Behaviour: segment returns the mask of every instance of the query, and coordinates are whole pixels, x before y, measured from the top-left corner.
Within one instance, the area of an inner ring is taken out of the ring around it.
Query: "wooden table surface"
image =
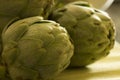
[[[100,60],[95,63],[88,66],[86,67],[88,68],[83,68],[71,69],[67,69],[60,74],[55,80],[120,80],[120,44],[116,42],[115,45],[116,46],[112,49],[110,54],[106,57]]]

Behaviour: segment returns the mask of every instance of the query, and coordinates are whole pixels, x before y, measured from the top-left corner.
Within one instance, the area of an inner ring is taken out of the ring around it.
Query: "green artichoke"
[[[54,21],[40,19],[42,18],[37,16],[36,17],[32,17],[16,21],[7,28],[4,31],[2,35],[3,45],[2,59],[4,63],[2,64],[5,64],[8,71],[9,75],[11,78],[11,80],[50,80],[53,78],[62,71],[68,66],[70,62],[70,58],[72,57],[74,48],[71,42],[68,34],[66,30]]]
[[[18,19],[19,18],[10,17],[0,16],[0,56],[2,52],[2,41],[1,36],[2,32],[5,27],[6,26],[14,20]]]
[[[79,3],[79,1],[81,1],[80,4],[86,6],[84,5],[89,6],[93,6],[88,2],[90,1],[84,0],[55,0],[56,5],[57,7],[55,8],[62,7],[67,4],[71,2],[75,2]]]
[[[52,7],[54,3],[54,0],[0,0],[0,15],[5,16],[18,16],[22,18],[33,16],[38,16],[39,15],[45,17],[47,17],[49,13],[50,12]]]
[[[5,26],[10,22],[17,17],[19,17],[19,19],[30,17],[35,16],[43,16],[46,20],[48,16],[51,11],[51,10],[54,5],[54,0],[0,0],[0,54],[2,50],[1,38],[1,34]]]
[[[114,24],[112,20],[109,15],[105,12],[85,5],[81,5],[81,2],[75,2],[68,4],[61,8],[54,10],[50,18],[50,19],[54,20],[66,28],[72,39],[75,46],[75,49],[73,57],[72,56],[70,67],[76,67],[85,66],[94,62],[108,55],[110,51],[113,47],[114,46],[115,34]]]

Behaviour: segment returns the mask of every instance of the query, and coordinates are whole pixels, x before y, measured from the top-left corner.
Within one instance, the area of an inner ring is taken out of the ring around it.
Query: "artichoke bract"
[[[54,4],[54,0],[0,0],[0,15],[5,16],[18,16],[22,18],[34,16],[40,16],[47,17],[52,8],[53,4]]]
[[[70,68],[71,67],[76,67],[85,66],[94,62],[108,55],[110,51],[113,47],[114,45],[115,33],[115,29],[114,24],[112,20],[109,15],[105,12],[94,8],[92,7],[81,5],[81,2],[75,2],[68,4],[61,8],[54,10],[50,18],[50,19],[54,20],[60,24],[61,24],[61,26],[65,27],[70,35],[71,39],[72,38],[75,48],[74,54],[71,60]]]
[[[35,17],[30,17],[25,19],[19,20],[10,25],[3,33],[2,35],[3,45],[3,49],[2,58],[4,62],[7,66],[6,67],[10,76],[12,80],[50,80],[53,78],[62,71],[68,66],[70,62],[70,58],[71,58],[73,54],[74,48],[71,42],[68,34],[65,28],[62,27],[57,23],[53,21],[47,20],[42,20],[41,17],[37,16]]]
[[[2,32],[5,27],[6,26],[11,22],[14,20],[18,19],[17,18],[9,17],[1,16],[0,14],[0,56],[2,52],[2,41],[1,36]]]

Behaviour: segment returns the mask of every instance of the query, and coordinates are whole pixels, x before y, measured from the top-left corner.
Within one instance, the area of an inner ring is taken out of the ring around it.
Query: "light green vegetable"
[[[6,67],[10,76],[12,80],[51,80],[68,66],[70,62],[70,58],[72,57],[73,53],[73,49],[74,49],[69,37],[69,36],[66,30],[57,23],[53,21],[47,20],[42,20],[41,17],[35,16],[37,17],[32,17],[16,21],[7,28],[4,31],[2,36],[3,44],[3,48],[2,59],[7,66]]]
[[[73,40],[75,47],[75,53],[71,60],[70,68],[71,67],[85,66],[94,62],[102,58],[103,57],[107,56],[112,48],[113,48],[114,44],[115,35],[114,24],[112,20],[108,14],[107,13],[100,10],[96,9],[95,8],[84,5],[81,4],[81,1],[77,2],[70,3],[63,7],[58,9],[54,10],[50,18],[50,19],[54,20],[59,23],[63,26],[68,30],[68,32]]]
[[[3,30],[5,27],[6,26],[13,21],[18,19],[19,18],[10,17],[0,16],[0,56],[2,52],[2,41],[1,37]]]
[[[7,24],[10,24],[8,23],[12,21],[10,20],[14,20],[16,17],[20,19],[34,16],[41,16],[45,18],[43,19],[47,19],[48,16],[51,11],[52,8],[54,4],[54,0],[0,0],[0,53],[1,55],[2,47],[1,34],[5,26],[7,26]]]

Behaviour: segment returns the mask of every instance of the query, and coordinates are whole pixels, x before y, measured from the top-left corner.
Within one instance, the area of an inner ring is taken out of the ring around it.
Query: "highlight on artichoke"
[[[55,21],[57,22],[67,29],[68,32],[73,41],[75,48],[74,54],[71,60],[70,68],[71,67],[78,67],[85,66],[89,64],[93,63],[98,60],[108,55],[110,51],[113,47],[114,46],[115,34],[114,24],[111,18],[106,12],[96,9],[92,7],[81,4],[82,3],[84,3],[80,1],[76,2],[73,2],[66,5],[53,11],[52,16],[51,14],[50,19]]]
[[[7,80],[51,80],[56,76],[68,66],[70,62],[70,58],[72,57],[74,48],[71,42],[68,34],[65,28],[62,27],[57,23],[53,21],[48,20],[44,20],[40,17],[38,16],[34,16],[36,17],[31,17],[16,21],[13,23],[5,30],[4,31],[2,35],[3,45],[2,60],[2,64],[5,66],[1,67],[3,68],[5,68],[2,75],[1,72],[0,72],[0,76],[3,75],[8,76],[9,79]],[[1,80],[5,80],[3,76],[2,76]],[[0,70],[3,70],[2,68],[0,67]]]

